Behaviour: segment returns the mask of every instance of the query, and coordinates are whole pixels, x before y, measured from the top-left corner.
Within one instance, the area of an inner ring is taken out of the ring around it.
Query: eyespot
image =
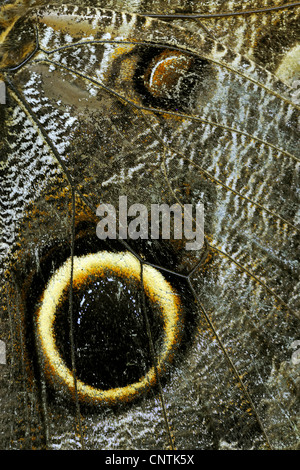
[[[180,97],[180,95],[183,91],[185,75],[190,71],[192,63],[192,57],[175,50],[174,51],[166,50],[157,56],[152,62],[145,75],[144,80],[145,86],[148,90],[155,98],[168,99],[175,99]]]
[[[144,102],[153,106],[164,108],[171,110],[185,110],[194,106],[199,93],[206,99],[214,88],[211,80],[214,76],[213,69],[209,61],[205,60],[183,51],[168,49],[161,51],[153,47],[140,51],[140,62],[136,74],[136,86],[141,96],[144,96]]]
[[[91,336],[93,332],[97,335],[97,330],[106,329],[108,325],[114,323],[112,316],[116,315],[115,322],[124,322],[124,328],[128,328],[128,317],[125,306],[120,309],[114,304],[109,311],[107,301],[101,305],[101,290],[108,292],[107,279],[118,281],[114,287],[122,285],[132,290],[140,284],[140,265],[136,258],[129,253],[120,253],[100,252],[85,256],[74,258],[74,294],[77,299],[76,305],[80,307],[76,314],[77,319],[74,331],[80,334],[80,323],[95,321],[97,316],[96,322],[88,327],[83,327],[83,336],[76,340],[78,353],[86,357],[77,357],[76,362],[87,367],[90,371],[79,370],[76,386],[79,398],[83,403],[90,404],[111,405],[122,402],[130,402],[156,385],[157,375],[162,375],[172,360],[181,337],[180,299],[173,288],[155,268],[145,266],[143,270],[143,279],[146,298],[160,317],[153,320],[157,327],[161,328],[161,334],[155,334],[156,345],[159,349],[156,367],[143,352],[140,357],[136,355],[136,360],[145,359],[145,364],[149,368],[137,377],[137,366],[132,374],[123,369],[120,378],[113,378],[114,370],[111,366],[115,361],[108,357],[108,370],[106,361],[107,345],[101,350],[101,341],[93,343]],[[65,329],[60,327],[67,321],[63,316],[68,297],[67,294],[70,276],[70,260],[67,260],[55,273],[50,280],[43,294],[40,306],[36,315],[36,335],[44,370],[49,382],[57,388],[63,389],[70,397],[75,395],[75,385],[69,357],[65,357],[64,336],[59,333]],[[131,333],[127,336],[122,334],[119,327],[115,332],[115,343],[123,344],[118,353],[123,356],[116,361],[124,365],[133,358],[127,357],[132,348],[123,345],[138,332],[137,322],[141,319],[135,318],[129,329]],[[101,377],[101,367],[104,371],[104,382],[99,387],[99,377]],[[138,317],[138,309],[133,307],[134,316]],[[94,289],[94,294],[88,298],[88,293]],[[131,303],[137,302],[135,298],[130,296]],[[97,344],[96,353],[90,349]],[[112,347],[111,353],[116,354],[116,348]],[[104,340],[107,333],[98,336]],[[132,382],[126,383],[127,378],[133,378]],[[106,377],[110,371],[111,376],[108,381]],[[120,374],[120,366],[115,368]],[[87,309],[82,307],[86,301]]]

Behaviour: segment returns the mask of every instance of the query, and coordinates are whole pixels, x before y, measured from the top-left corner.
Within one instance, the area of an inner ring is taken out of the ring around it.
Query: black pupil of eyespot
[[[104,390],[128,385],[137,381],[144,376],[152,365],[149,342],[141,300],[136,287],[116,278],[108,276],[107,278],[100,278],[88,283],[82,288],[74,290],[72,327],[75,347],[75,361],[77,377],[86,384]],[[54,328],[57,346],[60,353],[71,371],[72,365],[70,334],[69,309],[67,297],[57,312]],[[150,324],[152,340],[157,343],[162,331],[162,324],[158,314],[154,317],[149,303],[146,298],[147,314]]]

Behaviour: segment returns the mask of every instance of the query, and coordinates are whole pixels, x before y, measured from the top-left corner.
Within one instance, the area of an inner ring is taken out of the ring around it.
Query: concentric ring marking
[[[149,371],[136,382],[120,388],[114,388],[107,390],[102,390],[89,385],[77,379],[76,384],[78,397],[82,402],[109,405],[119,402],[130,402],[156,384],[157,380],[156,374],[161,375],[172,360],[176,348],[181,338],[181,321],[179,296],[158,270],[146,265],[143,269],[143,279],[145,292],[151,303],[159,307],[162,315],[164,326],[163,347],[157,358],[156,371],[153,365]],[[45,372],[48,379],[55,385],[61,387],[74,397],[75,387],[73,373],[66,365],[57,348],[55,341],[54,324],[57,307],[62,299],[64,293],[69,286],[71,267],[71,261],[69,258],[55,273],[48,283],[43,295],[40,308],[37,312],[36,321],[37,338],[42,357]],[[73,258],[73,285],[77,287],[83,286],[90,276],[104,277],[110,274],[114,274],[126,280],[126,278],[138,283],[141,278],[141,267],[139,261],[129,252],[114,253],[106,252],[100,252],[86,256]]]

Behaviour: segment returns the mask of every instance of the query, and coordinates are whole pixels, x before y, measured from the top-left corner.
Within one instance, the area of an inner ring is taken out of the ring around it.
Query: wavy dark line
[[[154,18],[167,19],[203,19],[218,18],[236,16],[247,15],[261,13],[267,13],[275,11],[278,11],[295,7],[300,6],[300,2],[296,2],[292,3],[279,6],[261,8],[255,9],[245,10],[241,10],[234,12],[223,12],[211,14],[200,14],[196,13],[192,14],[165,14],[167,15],[161,14],[150,14],[152,13],[139,14],[142,16],[146,16]]]
[[[153,113],[172,115],[208,124],[232,132],[245,136],[271,148],[291,158],[300,163],[300,158],[298,158],[294,155],[266,141],[246,132],[224,125],[196,116],[182,113],[169,111],[164,109],[141,106],[129,100],[115,91],[96,80],[83,74],[68,67],[51,60],[46,59],[42,62],[47,62],[69,71],[74,74],[97,85],[106,91],[115,96],[122,101],[131,106],[135,109],[143,111],[149,111]],[[281,98],[286,101],[282,96]]]

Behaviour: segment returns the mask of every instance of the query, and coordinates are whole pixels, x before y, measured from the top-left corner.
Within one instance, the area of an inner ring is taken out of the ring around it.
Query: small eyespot
[[[136,73],[136,87],[146,105],[173,111],[192,111],[199,99],[199,95],[203,97],[203,101],[208,99],[214,87],[215,74],[213,72],[213,68],[209,61],[201,58],[193,54],[175,49],[165,49],[161,51],[154,47],[149,48],[140,51],[140,61]]]
[[[180,96],[186,75],[189,73],[193,61],[192,57],[178,51],[166,50],[157,56],[151,63],[145,75],[144,80],[145,86],[148,90],[155,98],[170,99],[175,99]]]

